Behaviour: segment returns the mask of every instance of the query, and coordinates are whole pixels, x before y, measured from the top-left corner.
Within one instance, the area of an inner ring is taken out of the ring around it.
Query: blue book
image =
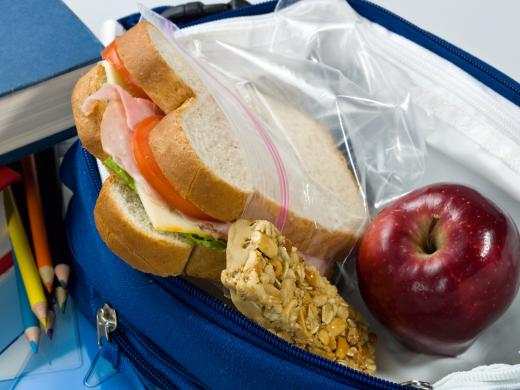
[[[0,18],[0,113],[0,164],[44,148],[73,134],[73,121],[70,103],[71,92],[76,81],[98,60],[103,47],[92,33],[61,0],[17,0],[2,2]]]

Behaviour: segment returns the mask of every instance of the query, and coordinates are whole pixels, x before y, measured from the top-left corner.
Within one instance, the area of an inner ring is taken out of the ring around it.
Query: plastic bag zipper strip
[[[238,108],[252,124],[254,128],[260,136],[270,154],[275,166],[280,189],[280,197],[279,201],[280,209],[275,223],[278,229],[282,231],[288,218],[289,202],[288,180],[286,170],[282,159],[276,146],[267,132],[255,116],[236,94],[211,73],[198,59],[190,55],[187,49],[177,43],[173,36],[172,25],[163,19],[161,22],[165,23],[164,28],[171,33],[170,41],[173,45],[195,64],[197,69],[206,77],[221,88],[226,91],[227,95],[235,102]]]

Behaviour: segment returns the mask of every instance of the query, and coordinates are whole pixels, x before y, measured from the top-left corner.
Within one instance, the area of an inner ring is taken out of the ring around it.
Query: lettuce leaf
[[[180,232],[176,234],[178,234],[182,237],[188,240],[197,245],[201,246],[215,250],[219,252],[226,252],[227,243],[226,241],[209,237],[202,237],[195,234],[189,233],[180,233]]]
[[[111,156],[110,156],[103,162],[105,166],[113,172],[122,180],[132,189],[132,191],[136,192],[136,188],[134,179],[133,179],[127,171],[122,168],[113,160]]]
[[[190,233],[176,232],[179,236],[184,238],[188,240],[194,244],[215,250],[221,252],[225,252],[227,246],[227,242],[223,240],[216,239],[211,237],[204,237],[194,234]],[[109,169],[113,172],[130,187],[132,191],[136,192],[136,188],[135,181],[127,171],[122,168],[114,161],[113,161],[112,157],[108,157],[103,163]]]

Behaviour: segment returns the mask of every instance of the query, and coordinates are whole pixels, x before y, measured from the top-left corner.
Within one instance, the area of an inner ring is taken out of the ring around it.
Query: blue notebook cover
[[[5,0],[0,3],[0,97],[5,95],[52,78],[97,61],[103,46],[91,32],[61,0]]]

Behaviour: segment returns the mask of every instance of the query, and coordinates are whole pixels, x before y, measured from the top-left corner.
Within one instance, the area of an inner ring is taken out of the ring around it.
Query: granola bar
[[[232,225],[229,234],[227,254],[227,266],[221,276],[222,283],[229,289],[232,301],[240,312],[260,325],[282,338],[299,347],[357,370],[373,375],[376,368],[374,356],[376,336],[370,332],[366,323],[356,311],[344,301],[335,287],[313,267],[307,265],[297,253],[297,249],[269,221],[253,221],[239,220]]]

